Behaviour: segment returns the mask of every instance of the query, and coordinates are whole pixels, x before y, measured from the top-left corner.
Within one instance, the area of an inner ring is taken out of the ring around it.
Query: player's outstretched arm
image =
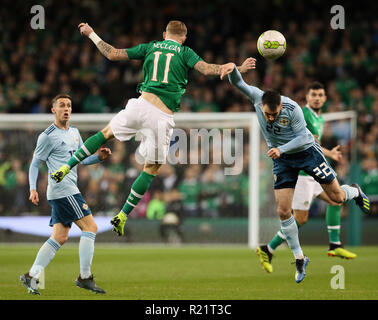
[[[231,72],[230,70],[226,68],[223,70],[224,72],[223,76],[228,75],[229,82],[239,90],[251,100],[253,101],[257,101],[262,98],[263,92],[263,91],[258,88],[257,87],[248,85],[243,79],[240,72],[239,71],[235,64],[232,64]]]
[[[218,75],[223,79],[225,75],[231,73],[234,68],[234,63],[229,63],[221,65],[215,64],[211,64],[207,63],[204,61],[199,61],[194,65],[194,69],[207,76],[210,75]],[[255,64],[256,60],[253,58],[249,58],[244,61],[242,65],[237,67],[238,70],[242,73],[244,73],[250,70],[255,68]]]
[[[213,64],[205,63],[207,62],[200,60],[202,61],[198,61],[194,66],[194,69],[206,76],[216,75],[220,75],[220,69],[221,65],[217,64]]]
[[[113,61],[126,60],[128,59],[128,55],[125,49],[117,49],[115,48],[111,45],[102,40],[87,23],[80,23],[78,27],[81,34],[85,36],[86,36],[92,40],[99,50],[106,58]]]

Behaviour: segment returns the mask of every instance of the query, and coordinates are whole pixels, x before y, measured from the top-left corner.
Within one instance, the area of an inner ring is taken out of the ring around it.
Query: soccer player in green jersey
[[[187,29],[184,23],[180,21],[170,21],[163,33],[164,41],[154,41],[126,49],[117,49],[102,40],[87,23],[79,24],[80,33],[90,38],[104,56],[111,60],[118,60],[139,59],[143,60],[144,81],[138,85],[138,90],[141,94],[138,99],[130,99],[125,108],[116,115],[105,128],[85,141],[83,147],[78,150],[68,162],[52,174],[52,178],[59,182],[69,173],[72,168],[99,149],[106,141],[115,137],[121,141],[128,141],[138,133],[142,135],[142,141],[137,151],[145,160],[144,168],[131,187],[131,191],[121,211],[111,221],[115,232],[120,236],[124,234],[124,227],[127,217],[136,206],[147,190],[167,156],[174,125],[173,113],[179,110],[181,98],[186,89],[188,71],[192,68],[207,76],[221,75],[222,71],[228,64],[222,65],[205,63],[191,48],[182,45],[186,41]],[[237,69],[241,72],[245,72],[255,67],[255,59],[249,58]]]
[[[307,223],[309,211],[313,198],[317,197],[327,202],[326,220],[329,237],[329,246],[328,255],[333,257],[337,256],[343,258],[350,259],[357,258],[355,254],[343,248],[340,239],[340,218],[341,206],[331,200],[328,195],[324,192],[320,184],[303,171],[300,171],[297,183],[295,188],[292,207],[297,225],[300,227]],[[324,87],[320,82],[313,82],[307,89],[306,99],[307,103],[302,109],[307,127],[314,136],[315,139],[320,143],[322,136],[324,121],[323,117],[321,113],[321,109],[326,101],[326,95]],[[268,244],[257,247],[257,253],[264,269],[270,274],[273,270],[271,262],[274,250],[285,241],[285,237],[280,230]],[[339,144],[331,150],[321,147],[324,155],[336,161],[340,161],[342,155]]]

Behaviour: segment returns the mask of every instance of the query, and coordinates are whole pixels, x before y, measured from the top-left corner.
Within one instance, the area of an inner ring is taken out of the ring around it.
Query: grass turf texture
[[[327,246],[303,246],[304,251],[310,260],[305,280],[298,285],[294,280],[295,266],[290,264],[294,259],[289,249],[283,248],[277,250],[273,259],[274,272],[268,275],[261,267],[255,252],[243,246],[185,246],[181,247],[109,245],[96,244],[92,270],[95,276],[96,283],[107,291],[107,295],[99,295],[76,287],[73,283],[79,272],[78,244],[67,244],[62,247],[45,271],[45,289],[41,290],[41,296],[30,295],[19,281],[19,276],[29,270],[39,249],[39,245],[14,245],[0,244],[0,300],[16,299],[49,300],[112,299],[141,300],[211,300],[300,299],[336,299],[360,300],[378,299],[378,247],[363,247],[349,248],[359,256],[353,260],[345,260],[327,256]],[[331,280],[335,275],[330,272],[333,265],[342,265],[345,271],[345,289],[336,290],[331,288]]]

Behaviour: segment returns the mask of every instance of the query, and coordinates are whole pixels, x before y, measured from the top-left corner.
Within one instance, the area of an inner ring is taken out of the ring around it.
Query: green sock
[[[151,183],[155,176],[148,173],[144,171],[142,171],[140,175],[138,177],[134,182],[131,188],[131,191],[122,209],[122,210],[127,216],[133,210],[142,198],[149,187]]]
[[[87,139],[79,150],[77,150],[67,163],[70,168],[72,168],[89,156],[97,151],[106,141],[105,137],[104,136],[101,131]]]
[[[326,213],[326,220],[329,237],[329,241],[330,243],[341,244],[340,239],[340,223],[341,219],[340,216],[341,210],[341,206],[334,206],[328,205]]]
[[[281,230],[279,230],[273,238],[268,244],[269,248],[272,248],[270,249],[274,250],[285,241],[285,237]],[[298,227],[299,228],[302,226],[295,220]]]

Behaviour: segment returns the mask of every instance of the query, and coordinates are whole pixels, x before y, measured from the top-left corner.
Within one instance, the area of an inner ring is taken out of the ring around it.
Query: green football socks
[[[93,154],[107,141],[101,131],[87,139],[79,150],[77,150],[67,163],[67,164],[70,168],[70,169],[77,165],[77,164],[85,159],[89,156]]]
[[[340,225],[341,219],[340,215],[342,206],[334,206],[328,205],[326,213],[326,220],[329,237],[329,242],[332,243],[337,244],[341,244],[340,239]]]
[[[122,213],[123,212],[127,215],[135,208],[144,195],[145,193],[148,189],[155,176],[148,173],[144,171],[142,171],[138,177],[134,182],[131,188],[130,194],[129,195],[122,209]]]

